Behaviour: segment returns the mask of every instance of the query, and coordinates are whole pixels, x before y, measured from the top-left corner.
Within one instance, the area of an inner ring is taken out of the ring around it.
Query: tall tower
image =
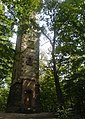
[[[7,112],[20,112],[24,113],[35,112],[39,112],[40,110],[39,93],[39,38],[37,31],[32,27],[25,32],[20,32],[18,35],[16,46],[16,50],[14,66],[12,81],[12,82],[8,99],[7,108]]]

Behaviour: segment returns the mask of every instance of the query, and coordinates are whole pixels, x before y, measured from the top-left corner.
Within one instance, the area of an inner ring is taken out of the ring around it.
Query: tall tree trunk
[[[65,105],[64,104],[64,100],[61,88],[60,87],[59,78],[56,67],[56,63],[54,53],[52,56],[53,64],[53,68],[54,78],[56,90],[57,96],[58,101],[61,106]]]
[[[56,34],[56,29],[54,27],[54,36],[52,46],[52,54],[50,55],[52,55],[53,69],[54,78],[55,84],[56,89],[57,97],[60,107],[64,106],[64,99],[61,88],[60,87],[59,78],[56,66],[55,52],[55,48]]]

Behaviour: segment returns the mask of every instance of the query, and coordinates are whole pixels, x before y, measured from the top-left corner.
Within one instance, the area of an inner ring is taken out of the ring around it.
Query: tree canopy
[[[85,101],[83,94],[85,93],[84,90],[84,86],[85,68],[85,31],[84,29],[85,25],[85,21],[84,17],[85,11],[84,6],[85,8],[85,2],[82,0],[78,1],[70,0],[66,0],[62,2],[58,2],[55,0],[51,0],[53,1],[45,1],[44,3],[43,12],[41,20],[45,22],[42,27],[43,27],[43,33],[49,41],[51,44],[53,49],[52,50],[54,57],[52,56],[51,62],[50,62],[52,67],[56,61],[56,66],[55,66],[57,73],[57,74],[59,77],[60,88],[61,88],[64,98],[64,102],[67,109],[69,109],[69,108],[73,110],[78,114],[84,115],[84,109],[85,111],[84,103],[84,99]],[[56,70],[54,69],[53,69],[54,71]],[[55,62],[54,61],[55,58]]]

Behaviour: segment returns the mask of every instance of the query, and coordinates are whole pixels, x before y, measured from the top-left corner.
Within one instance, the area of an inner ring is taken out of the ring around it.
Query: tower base
[[[22,80],[22,83],[18,82],[17,82],[11,86],[9,95],[8,99],[7,108],[6,112],[13,113],[36,113],[41,112],[40,103],[39,90],[39,86],[40,85],[36,84],[35,80],[31,80],[26,79]]]

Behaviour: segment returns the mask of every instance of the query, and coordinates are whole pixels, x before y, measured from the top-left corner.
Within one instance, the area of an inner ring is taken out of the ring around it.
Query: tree
[[[78,93],[81,92],[85,93],[84,92],[84,84],[83,86],[84,80],[85,70],[84,66],[85,62],[85,40],[85,32],[84,28],[85,24],[83,23],[85,22],[84,15],[85,11],[84,8],[85,4],[83,0],[78,1],[74,1],[72,0],[71,1],[67,0],[60,3],[54,0],[50,1],[45,1],[44,7],[42,11],[43,11],[41,20],[44,20],[44,25],[41,27],[44,29],[41,29],[42,32],[50,42],[52,46],[52,64],[54,72],[55,75],[55,73],[56,71],[58,78],[57,78],[54,74],[55,80],[56,78],[59,83],[59,77],[60,78],[61,86],[64,96],[65,100],[65,103],[67,107],[72,107],[73,110],[75,108],[76,111],[82,114],[84,111],[84,97],[82,93]],[[61,96],[58,95],[58,90],[60,86],[56,85],[58,88],[56,92],[57,92],[57,97],[60,98],[58,97],[62,98],[59,101],[63,102],[62,101],[63,97],[61,92]]]
[[[13,23],[12,19],[8,18],[6,15],[5,11],[5,7],[3,3],[1,1],[0,8],[0,12],[1,10],[0,14],[1,12],[0,19],[0,83],[1,85],[4,81],[2,80],[4,79],[8,76],[10,76],[10,74],[12,66],[14,50],[13,51],[13,46],[10,40],[9,41],[9,37],[13,36],[12,35],[12,30],[11,32],[12,28],[12,23]]]
[[[53,1],[48,2],[46,1],[48,6],[47,7],[45,3],[44,12],[45,12],[44,19],[46,23],[45,24],[45,28],[47,25],[47,28],[43,33],[49,40],[52,45],[52,65],[55,64],[57,69],[57,73],[60,78],[60,82],[63,84],[61,84],[64,90],[62,90],[65,97],[65,103],[68,102],[66,106],[71,107],[77,111],[77,113],[82,114],[84,111],[84,97],[82,93],[78,93],[81,92],[85,93],[84,91],[84,87],[83,82],[84,84],[85,67],[84,69],[85,59],[85,40],[84,31],[85,33],[84,26],[85,26],[84,23],[85,22],[84,17],[85,10],[84,9],[85,4],[84,1],[80,0],[81,1],[76,1],[70,0],[72,1],[67,0],[63,2],[59,3],[53,0]],[[50,39],[52,38],[52,35],[54,39]],[[56,71],[56,69],[53,70]],[[52,34],[51,36],[49,35]],[[47,33],[46,31],[47,30]],[[56,60],[53,60],[54,59]],[[81,100],[83,101],[80,101]]]
[[[40,77],[40,98],[42,107],[42,111],[45,112],[56,112],[58,108],[58,101],[56,101],[56,96],[55,85],[52,72],[49,67],[48,69],[47,67],[45,74],[44,72],[44,77],[43,75],[41,79]]]
[[[57,31],[58,36],[58,40],[55,42],[59,41],[60,42],[60,46],[56,47],[56,55],[60,54],[61,57],[60,62],[58,61],[59,66],[59,70],[61,77],[63,74],[63,81],[64,89],[66,96],[65,101],[67,98],[68,105],[76,110],[78,114],[83,114],[85,108],[84,107],[84,103],[85,97],[82,95],[85,93],[84,90],[84,86],[83,84],[85,83],[84,80],[85,70],[84,66],[85,58],[85,40],[84,31],[85,33],[84,26],[85,28],[84,21],[85,23],[84,15],[85,11],[84,8],[85,4],[83,0],[77,1],[70,0],[72,1],[67,0],[60,5],[60,9],[56,17],[57,17],[57,21],[56,22],[57,26],[56,28],[58,32]]]
[[[13,30],[13,19],[7,16],[6,9],[4,3],[3,4],[1,0],[0,2],[0,108],[1,112],[3,110],[5,110],[6,106],[7,98],[9,89],[10,81],[11,83],[12,70],[13,62],[14,52],[14,48],[12,43],[9,38],[12,36]]]
[[[57,98],[61,109],[62,106],[64,106],[64,99],[60,85],[59,81],[59,77],[57,68],[56,63],[56,56],[55,58],[56,51],[55,53],[56,49],[56,42],[57,38],[56,23],[56,16],[58,8],[59,3],[57,2],[59,1],[54,0],[52,1],[46,1],[44,2],[43,11],[42,9],[43,13],[41,18],[41,22],[42,20],[46,23],[41,27],[43,28],[40,28],[42,33],[44,34],[49,41],[51,45],[52,49],[51,54],[51,59],[53,74],[55,83]]]
[[[53,112],[57,111],[57,107],[58,109],[57,104],[58,106],[56,99],[56,94],[54,81],[52,71],[49,66],[49,62],[48,57],[46,54],[46,52],[42,51],[40,52],[39,67],[40,72],[39,70],[40,74],[39,72],[40,76],[39,74],[40,88],[40,98],[42,110],[44,112]]]

